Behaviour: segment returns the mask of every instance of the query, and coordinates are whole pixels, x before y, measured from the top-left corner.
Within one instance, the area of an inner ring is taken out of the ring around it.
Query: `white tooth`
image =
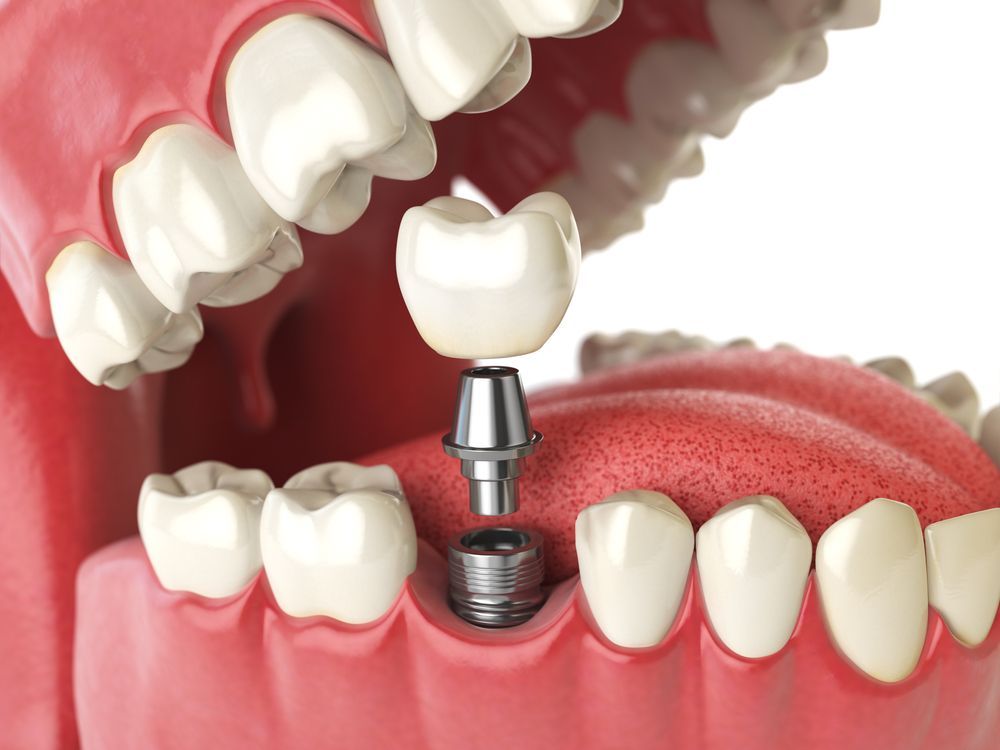
[[[249,183],[234,150],[192,125],[181,124],[162,127],[150,135],[134,159],[116,171],[113,183],[113,198],[117,222],[134,268],[154,296],[168,309],[180,314],[200,303],[212,306],[231,306],[259,298],[274,288],[286,273],[302,265],[302,250],[295,227],[274,214]]]
[[[341,232],[353,225],[362,216],[369,205],[371,194],[372,173],[367,169],[347,164],[329,190],[309,212],[298,219],[298,223],[307,230],[323,234],[333,234]]]
[[[720,137],[730,134],[744,108],[742,88],[727,68],[717,50],[695,41],[675,39],[650,44],[642,51],[633,64],[626,82],[626,98],[634,120],[649,123],[664,131],[684,132],[689,130],[704,131]]]
[[[828,62],[829,52],[827,44],[823,36],[819,35],[804,41],[797,51],[794,65],[784,82],[789,84],[802,82],[816,77],[825,70]]]
[[[328,21],[293,14],[271,22],[241,46],[229,69],[226,81],[227,106],[235,147],[250,181],[268,204],[283,218],[326,231],[333,226],[338,231],[362,213],[368,200],[367,183],[371,173],[364,167],[345,176],[349,164],[369,160],[404,140],[411,118],[408,102],[392,66],[372,49]],[[413,167],[416,172],[427,166],[426,147],[416,147],[424,162]],[[428,132],[420,127],[414,129],[417,142],[425,141]],[[330,204],[343,200],[348,204],[342,209]],[[407,144],[402,150],[405,154],[413,144]]]
[[[990,410],[983,418],[980,427],[979,443],[984,452],[990,457],[994,464],[1000,467],[1000,405]]]
[[[766,657],[780,651],[788,641],[797,622],[812,559],[812,545],[806,530],[784,505],[772,497],[756,495],[727,504],[699,529],[696,541],[697,565],[708,617],[717,635],[733,652],[748,658]]]
[[[831,21],[830,28],[841,30],[847,30],[872,26],[878,21],[880,14],[880,0],[843,0],[841,7]]]
[[[831,636],[845,656],[866,674],[885,682],[897,682],[907,677],[917,665],[926,637],[928,597],[926,564],[920,522],[909,505],[885,499],[876,499],[837,521],[826,530],[818,542],[816,554],[816,574],[825,617]]]
[[[904,359],[900,357],[885,357],[865,363],[865,367],[879,372],[906,387],[911,389],[915,387],[915,376],[913,371],[908,362]]]
[[[616,208],[609,205],[608,201],[596,195],[589,185],[583,183],[575,173],[564,173],[548,184],[547,191],[562,195],[571,206],[577,220],[581,246],[587,251],[598,250],[608,246],[624,234],[641,230],[643,226],[642,207],[631,205]]]
[[[581,511],[576,522],[576,543],[581,585],[596,623],[609,640],[622,647],[641,648],[657,645],[668,632],[675,619],[686,587],[694,544],[694,533],[689,519],[671,499],[661,493],[643,490],[632,490],[617,493]]]
[[[421,179],[432,172],[436,164],[437,155],[435,139],[430,124],[412,110],[408,116],[405,131],[402,138],[394,145],[383,151],[353,162],[354,166],[366,169],[376,176],[389,179],[408,181]]]
[[[54,326],[60,342],[71,363],[91,383],[122,390],[142,373],[162,371],[179,367],[187,361],[203,333],[202,321],[197,309],[179,315],[169,311],[152,296],[130,264],[91,242],[82,240],[65,247],[49,267],[46,278]]]
[[[920,395],[938,408],[965,430],[971,434],[975,433],[979,416],[979,398],[975,388],[964,373],[953,372],[927,384],[920,389]]]
[[[814,28],[833,16],[838,10],[841,5],[841,0],[767,0],[768,5],[786,29],[790,31],[797,31]]]
[[[623,0],[598,0],[590,19],[582,26],[574,31],[558,34],[558,38],[571,39],[592,35],[614,24],[621,15],[623,8]]]
[[[554,36],[583,35],[595,32],[609,25],[617,18],[621,11],[621,3],[607,0],[500,0],[504,10],[518,32],[524,36],[533,38]]]
[[[259,531],[263,499],[273,486],[268,476],[259,470],[239,470],[224,463],[209,461],[190,466],[172,475],[154,474],[147,477],[140,490],[138,513],[139,531],[154,571],[161,584],[168,590],[192,592],[206,597],[219,598],[231,596],[242,590],[257,574],[261,567]]]
[[[500,6],[493,0],[457,3],[452,0],[373,0],[390,56],[408,94],[420,114],[428,120],[437,121],[469,104],[487,85],[505,65],[515,50],[518,34]]]
[[[509,59],[483,90],[460,110],[464,113],[474,114],[490,111],[498,108],[515,97],[527,84],[531,76],[532,68],[530,44],[525,38],[518,38],[517,44]]]
[[[376,621],[389,610],[408,576],[415,570],[417,551],[416,534],[410,512],[393,471],[386,466],[367,469],[342,462],[311,468],[293,477],[284,488],[273,490],[265,500],[261,522],[261,548],[264,567],[278,606],[287,614],[297,617],[324,615],[353,625]]]
[[[1000,603],[1000,507],[932,523],[925,529],[930,603],[941,615],[952,633],[959,640],[972,648],[985,640],[991,629]]]
[[[411,208],[402,218],[397,245],[397,274],[404,301],[420,333],[429,346],[442,355],[467,358],[492,358],[524,354],[540,348],[560,323],[574,291],[580,263],[580,240],[569,204],[555,193],[540,193],[523,200],[505,216],[494,218],[488,209],[472,201],[451,197],[437,198],[420,207]]]
[[[739,81],[764,92],[784,80],[794,65],[798,40],[797,36],[784,30],[773,13],[759,0],[709,0],[706,9],[709,22],[719,46],[719,50],[731,74]]]

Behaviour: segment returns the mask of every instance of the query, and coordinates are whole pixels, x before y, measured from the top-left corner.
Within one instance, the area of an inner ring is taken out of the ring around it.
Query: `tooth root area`
[[[690,521],[671,499],[660,493],[642,490],[634,490],[615,494],[581,512],[576,521],[576,540],[581,586],[596,624],[611,643],[628,648],[652,647],[662,641],[676,618],[686,586],[694,544],[694,535]]]
[[[140,490],[138,510],[139,531],[158,581],[168,590],[185,591],[212,598],[223,598],[237,594],[257,575],[261,566],[259,531],[262,500],[273,486],[268,476],[259,470],[240,470],[220,462],[205,462],[185,468],[173,475],[155,474],[148,476]]]
[[[197,309],[178,315],[169,311],[151,295],[130,264],[91,242],[81,241],[65,247],[53,262],[46,277],[54,326],[61,345],[74,367],[91,383],[119,389],[126,387],[143,372],[157,372],[178,367],[185,363],[204,332]]]
[[[275,214],[253,189],[232,149],[200,129],[184,123],[158,129],[149,136],[135,158],[117,170],[114,179],[113,198],[117,222],[134,268],[153,295],[169,310],[181,314],[200,302],[220,306],[253,300],[269,292],[285,273],[302,265],[302,251],[295,228]]]
[[[371,173],[402,179],[416,179],[432,171],[437,156],[431,128],[414,113],[393,67],[372,49],[328,21],[293,14],[268,24],[242,46],[230,66],[226,81],[227,104],[236,150],[250,182],[278,215],[319,232],[340,231],[359,217],[367,204]],[[342,212],[331,204],[338,202],[347,204]]]
[[[925,530],[928,567],[929,602],[940,614],[954,636],[967,646],[974,647],[982,643],[991,631],[1000,601],[1000,508],[994,508],[931,524]]]
[[[922,533],[917,515],[908,505],[885,499],[876,499],[837,521],[820,537],[816,553],[816,575],[828,629],[833,640],[846,657],[865,673],[884,682],[897,682],[909,676],[917,665],[926,638],[928,598],[927,572]]]
[[[781,502],[770,496],[755,496],[733,502],[721,509],[699,529],[696,542],[698,571],[708,617],[717,635],[733,652],[748,658],[767,657],[780,651],[789,640],[799,616],[812,557],[812,545],[806,530]]]

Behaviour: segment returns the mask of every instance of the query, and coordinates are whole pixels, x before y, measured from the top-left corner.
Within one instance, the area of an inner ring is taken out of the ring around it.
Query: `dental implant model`
[[[417,328],[426,343],[445,357],[484,359],[527,354],[540,348],[560,324],[575,288],[581,257],[578,229],[567,201],[555,193],[541,193],[525,199],[506,215],[494,218],[489,210],[471,201],[453,197],[437,198],[404,214],[397,243],[397,274],[404,300]],[[451,430],[442,440],[445,453],[460,460],[460,471],[468,480],[471,513],[488,518],[515,514],[520,502],[518,481],[524,469],[524,459],[535,451],[543,437],[532,425],[524,390],[516,368],[484,365],[461,372]],[[479,527],[457,533],[449,540],[449,604],[462,619],[482,627],[508,627],[528,621],[543,605],[544,549],[541,534],[509,525]]]

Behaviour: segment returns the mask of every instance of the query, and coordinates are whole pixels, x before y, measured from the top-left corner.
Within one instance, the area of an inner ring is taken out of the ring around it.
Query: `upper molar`
[[[350,624],[370,623],[384,615],[395,601],[404,582],[416,567],[417,545],[413,521],[396,473],[386,466],[368,468],[341,462],[312,467],[292,477],[283,488],[273,490],[265,500],[261,523],[261,545],[263,564],[277,603],[285,613],[298,617],[325,615]]]
[[[158,129],[149,136],[135,158],[115,172],[113,194],[116,218],[133,267],[154,296],[171,311],[181,314],[200,303],[212,306],[230,306],[258,299],[276,286],[284,274],[299,267],[304,257],[295,227],[278,216],[262,200],[246,178],[235,152],[219,140],[192,125],[178,124]]]
[[[743,84],[752,89],[751,95],[756,96],[767,93],[786,79],[794,66],[800,41],[799,35],[786,31],[771,10],[759,0],[708,0],[706,12],[721,54],[733,76]]]
[[[479,358],[514,356],[534,351],[546,341],[561,321],[574,291],[580,264],[580,243],[575,221],[566,200],[553,193],[540,193],[523,200],[505,216],[494,218],[488,209],[475,202],[453,197],[437,197],[421,207],[412,208],[402,217],[397,246],[397,274],[404,300],[420,333],[429,346],[445,356]]]
[[[328,233],[343,231],[357,220],[368,206],[372,174],[402,179],[418,179],[433,170],[437,150],[429,128],[413,114],[393,67],[372,49],[329,22],[306,16],[291,14],[267,25],[240,47],[229,69],[226,81],[227,106],[236,151],[253,186],[280,216],[313,231]]]
[[[185,468],[172,475],[152,474],[144,481],[140,491],[138,514],[139,531],[155,574],[165,589],[191,592],[212,598],[224,598],[238,593],[256,576],[261,567],[259,530],[262,500],[274,485],[265,473],[257,470],[239,470],[222,462],[208,461]]]
[[[887,499],[876,499],[835,522],[821,536],[816,549],[816,575],[824,613],[831,636],[847,658],[868,675],[885,682],[896,682],[904,679],[916,668],[926,638],[928,605],[927,571],[921,526],[915,512],[907,505]]]
[[[791,31],[796,31],[810,29],[820,25],[832,17],[841,8],[842,0],[767,0],[768,4],[785,28]]]
[[[182,314],[172,313],[152,296],[131,265],[90,241],[80,241],[65,247],[53,262],[46,275],[54,326],[60,342],[71,363],[91,383],[122,390],[143,372],[158,372],[179,367],[187,361],[203,334],[202,321],[196,308]]]
[[[841,30],[861,28],[874,25],[878,21],[880,14],[880,0],[842,0],[839,11],[831,18],[830,28]]]

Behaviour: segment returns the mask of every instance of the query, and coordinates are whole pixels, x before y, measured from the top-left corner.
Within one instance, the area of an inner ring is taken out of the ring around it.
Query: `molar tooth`
[[[312,467],[296,475],[283,488],[270,491],[264,503],[261,524],[261,545],[263,564],[278,606],[287,614],[297,617],[324,615],[353,625],[376,621],[390,609],[406,579],[415,569],[417,552],[416,531],[396,473],[386,466],[368,468],[341,462]]]
[[[991,630],[1000,601],[1000,508],[994,508],[934,523],[925,528],[930,603],[942,616],[953,635],[967,646],[974,647],[983,642]]]
[[[916,382],[914,373],[910,365],[904,358],[898,357],[883,357],[865,363],[864,367],[877,371],[893,380],[910,389],[915,388]]]
[[[706,10],[710,24],[719,46],[719,50],[733,76],[744,84],[751,86],[758,95],[778,85],[786,78],[794,63],[798,37],[785,31],[773,13],[759,0],[708,0]]]
[[[735,653],[748,658],[766,657],[780,651],[788,641],[798,620],[812,557],[812,545],[806,530],[781,502],[770,496],[754,496],[735,501],[723,507],[699,529],[696,539],[697,564],[707,613],[716,634]]]
[[[609,640],[622,647],[639,648],[654,646],[664,638],[675,620],[686,586],[694,543],[693,529],[688,518],[670,498],[660,493],[643,490],[632,490],[617,493],[581,511],[576,522],[576,542],[581,584],[596,623]]]
[[[419,180],[431,173],[436,165],[437,154],[436,143],[431,126],[412,109],[408,116],[405,130],[401,139],[388,149],[364,158],[355,160],[352,165],[368,170],[378,177],[403,181]]]
[[[582,26],[574,31],[555,35],[560,38],[571,39],[592,35],[610,26],[616,22],[622,13],[624,0],[598,0],[590,19]]]
[[[880,14],[880,0],[842,0],[841,8],[831,20],[830,28],[840,30],[854,29],[872,26],[878,21]]]
[[[825,70],[828,62],[829,52],[827,43],[821,34],[804,40],[796,54],[795,63],[784,82],[789,84],[798,83],[814,78]]]
[[[444,356],[487,358],[518,355],[534,351],[546,341],[561,321],[574,291],[580,263],[580,244],[576,224],[567,201],[553,193],[540,193],[523,200],[505,216],[494,218],[487,208],[471,201],[453,197],[436,198],[421,207],[412,208],[402,217],[397,246],[397,274],[404,300],[423,339]],[[464,311],[460,319],[455,317],[455,309]]]
[[[979,398],[975,388],[963,372],[953,372],[924,385],[918,393],[952,419],[969,434],[975,434],[979,417]]]
[[[256,470],[239,470],[222,462],[208,461],[185,468],[172,475],[154,474],[147,477],[140,490],[138,513],[139,531],[154,571],[161,584],[168,590],[192,592],[209,598],[223,598],[237,594],[256,576],[261,567],[259,528],[263,497],[274,487],[266,473]]]
[[[91,383],[122,390],[142,373],[162,371],[179,367],[187,361],[203,333],[202,321],[196,309],[179,315],[169,311],[152,296],[130,264],[91,242],[82,240],[65,247],[53,262],[46,275],[54,326],[60,342],[71,363]]]
[[[907,504],[877,498],[837,521],[826,530],[818,542],[816,554],[816,574],[827,625],[832,638],[847,658],[868,675],[885,682],[895,682],[905,679],[917,665],[926,638],[928,600],[927,573],[922,534],[918,517]]]
[[[518,38],[516,46],[509,59],[484,88],[467,104],[461,108],[461,112],[471,114],[487,112],[498,108],[515,97],[529,82],[532,70],[531,48],[529,42],[523,38]]]
[[[235,147],[250,181],[268,204],[281,216],[290,221],[302,220],[320,231],[337,231],[362,213],[367,203],[370,172],[363,167],[349,171],[351,163],[368,161],[402,141],[404,154],[415,144],[405,141],[412,113],[400,83],[391,65],[368,46],[334,25],[318,18],[290,15],[271,22],[243,44],[233,60],[226,78],[227,104]],[[415,128],[416,152],[422,160],[412,166],[412,178],[434,163],[427,156],[426,129]],[[330,203],[345,199],[347,207],[339,210]],[[387,162],[396,162],[398,154]]]
[[[786,29],[790,31],[798,31],[813,28],[821,24],[835,15],[841,7],[842,0],[766,0],[769,6]]]
[[[1000,405],[990,410],[983,418],[980,427],[979,444],[984,451],[999,468],[1000,466]]]
[[[390,56],[407,92],[420,114],[428,120],[437,121],[469,104],[487,85],[509,60],[517,45],[518,34],[500,6],[493,0],[457,3],[452,0],[373,0]]]
[[[608,26],[616,20],[621,11],[621,0],[500,0],[501,5],[517,31],[525,37],[563,36],[568,38],[592,34]]]
[[[113,192],[116,219],[135,270],[152,293],[165,307],[176,313],[186,312],[199,303],[211,306],[231,306],[259,298],[274,288],[286,273],[302,265],[302,250],[295,228],[274,213],[251,186],[234,151],[221,142],[192,125],[180,124],[162,127],[150,135],[135,158],[115,172]]]

